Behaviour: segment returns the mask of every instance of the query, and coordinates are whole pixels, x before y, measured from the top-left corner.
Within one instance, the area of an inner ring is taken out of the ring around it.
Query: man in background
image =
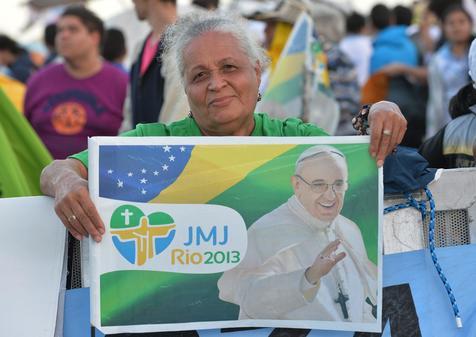
[[[25,115],[55,159],[63,159],[72,154],[87,148],[87,138],[94,136],[113,136],[117,134],[123,118],[123,107],[127,86],[127,75],[102,59],[100,51],[104,30],[102,21],[91,11],[83,7],[73,6],[66,9],[57,22],[57,31],[55,44],[59,55],[64,59],[64,63],[52,65],[41,70],[34,75],[28,83],[24,107]]]
[[[161,36],[167,27],[176,21],[177,13],[176,0],[133,0],[138,19],[142,21],[146,20],[152,30],[143,43],[141,50],[131,69],[130,77],[132,124],[125,128],[131,128],[140,123],[158,122],[165,97],[165,80],[162,69],[163,63],[161,59],[162,51]]]
[[[372,42],[370,37],[366,32],[366,24],[365,17],[358,13],[354,12],[346,17],[346,36],[340,41],[339,46],[340,48],[354,64],[356,68],[358,76],[358,82],[361,87],[364,85],[367,80],[369,73],[369,64],[372,51]]]
[[[416,67],[418,64],[418,51],[416,46],[407,34],[408,24],[405,13],[405,8],[403,11],[397,10],[396,16],[389,8],[382,4],[378,4],[373,7],[371,11],[370,17],[372,25],[376,33],[373,43],[373,50],[370,62],[370,75],[375,73],[385,66],[397,62],[410,67]],[[410,13],[410,21],[411,19],[411,11]]]

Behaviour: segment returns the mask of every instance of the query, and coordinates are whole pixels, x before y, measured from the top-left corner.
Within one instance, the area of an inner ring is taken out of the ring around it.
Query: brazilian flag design
[[[294,173],[296,160],[303,151],[316,144],[294,144],[200,145],[185,145],[162,146],[150,146],[100,145],[100,196],[128,201],[175,204],[205,204],[222,205],[236,210],[243,218],[248,228],[258,219],[286,202],[293,194],[290,178]],[[134,325],[209,321],[211,316],[218,320],[235,320],[238,316],[239,307],[219,300],[217,282],[221,274],[183,274],[166,272],[129,270],[101,274],[100,279],[101,322],[103,326]],[[368,144],[329,144],[343,152],[347,159],[349,170],[348,185],[342,214],[360,226],[369,258],[377,263],[378,213],[378,176],[375,161],[368,155]],[[115,211],[122,214],[128,209],[133,214],[128,225],[118,222],[111,223],[112,232],[117,238],[117,248],[125,242],[118,231],[141,227],[141,220],[158,228],[172,225],[174,220],[163,214],[143,214],[140,210],[129,207],[126,202]],[[134,263],[138,263],[136,250],[128,255],[124,253],[123,257]],[[159,237],[165,246],[174,229],[170,227],[168,232]],[[123,193],[128,187],[131,193]]]

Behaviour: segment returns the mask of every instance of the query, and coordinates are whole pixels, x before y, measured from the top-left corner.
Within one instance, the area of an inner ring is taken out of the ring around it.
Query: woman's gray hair
[[[169,66],[172,76],[179,76],[183,85],[184,83],[184,50],[194,39],[208,32],[216,32],[229,33],[238,41],[238,45],[245,53],[253,66],[257,63],[262,70],[268,65],[269,61],[265,51],[254,38],[252,38],[247,28],[245,19],[236,15],[230,13],[210,12],[204,12],[200,11],[189,14],[178,19],[176,23],[168,27],[163,37],[164,47],[163,59]]]

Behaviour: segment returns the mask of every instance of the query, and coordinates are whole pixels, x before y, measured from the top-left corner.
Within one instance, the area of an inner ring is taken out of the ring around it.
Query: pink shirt
[[[152,62],[156,55],[158,45],[159,41],[158,41],[154,43],[152,39],[152,33],[147,39],[144,48],[142,56],[140,72],[141,76],[143,76]]]

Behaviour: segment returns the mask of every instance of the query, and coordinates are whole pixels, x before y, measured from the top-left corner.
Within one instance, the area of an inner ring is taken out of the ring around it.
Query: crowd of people
[[[178,17],[177,3],[173,0],[133,1],[138,20],[146,21],[150,27],[150,32],[139,47],[127,46],[124,33],[116,27],[106,27],[98,15],[83,7],[70,7],[54,22],[44,28],[44,42],[47,52],[41,62],[14,40],[5,35],[0,35],[0,76],[26,84],[26,92],[12,99],[24,114],[55,159],[63,159],[86,148],[86,137],[98,135],[115,135],[134,128],[139,123],[163,122],[168,123],[182,119],[190,112],[190,106],[179,79],[172,70],[175,60],[163,57],[163,33]],[[319,39],[326,54],[331,89],[340,111],[340,120],[335,135],[353,135],[354,131],[350,122],[362,105],[384,100],[395,102],[399,106],[408,122],[408,129],[401,145],[418,148],[452,120],[450,101],[459,97],[458,91],[470,83],[468,53],[473,36],[473,17],[461,1],[419,1],[412,7],[398,6],[390,8],[382,4],[375,5],[367,17],[318,1],[312,6],[300,0],[279,1],[274,11],[247,15],[248,19],[261,21],[264,28],[262,45],[266,50],[271,63],[264,72],[260,87],[261,94],[265,93],[268,80],[276,65],[300,12],[308,12],[314,20]],[[218,10],[219,1],[192,1],[197,10]],[[124,61],[127,55],[133,62],[127,69]]]

